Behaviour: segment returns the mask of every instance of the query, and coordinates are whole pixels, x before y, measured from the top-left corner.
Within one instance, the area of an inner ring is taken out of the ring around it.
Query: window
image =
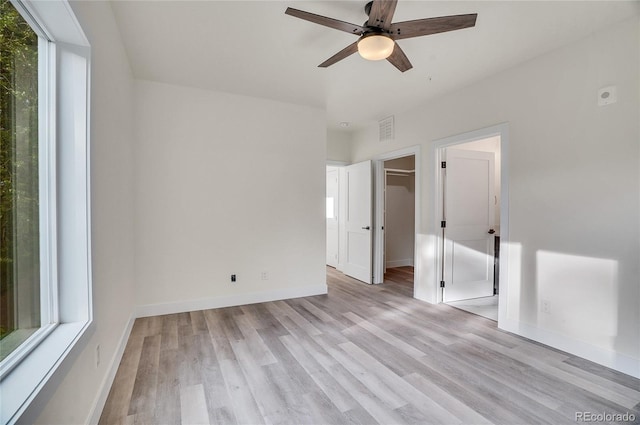
[[[88,42],[67,0],[36,1],[20,0],[0,0],[0,127],[1,135],[0,158],[0,288],[0,423],[29,422],[30,405],[78,343],[85,337],[92,323],[90,237],[88,117],[90,50]]]
[[[8,0],[0,0],[0,361],[4,359],[41,327],[41,301],[39,259],[39,234],[38,107],[38,36]]]

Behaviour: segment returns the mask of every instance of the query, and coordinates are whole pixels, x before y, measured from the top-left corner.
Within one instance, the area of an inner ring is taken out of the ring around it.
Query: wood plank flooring
[[[635,415],[635,423],[640,423],[640,380],[496,329],[496,322],[444,305],[432,305],[412,299],[412,268],[390,270],[383,285],[368,286],[328,268],[329,295],[138,319],[136,320],[99,424],[489,424],[576,424],[576,412]]]

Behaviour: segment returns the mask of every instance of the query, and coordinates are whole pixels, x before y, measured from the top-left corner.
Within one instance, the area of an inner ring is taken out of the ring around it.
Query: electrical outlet
[[[96,345],[95,354],[95,358],[96,368],[98,368],[100,364],[101,360],[100,355],[100,344]]]
[[[549,301],[544,299],[540,301],[540,311],[545,314],[550,314],[551,310]]]
[[[268,274],[268,272],[264,271],[262,272],[261,273],[261,280],[267,280],[269,279]]]
[[[234,283],[235,283],[237,279],[236,278],[236,274],[232,274],[231,277],[231,282]]]

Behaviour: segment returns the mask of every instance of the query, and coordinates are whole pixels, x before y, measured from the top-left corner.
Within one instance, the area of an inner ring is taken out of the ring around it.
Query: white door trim
[[[506,319],[507,299],[509,285],[508,281],[509,229],[509,215],[508,211],[509,201],[508,151],[509,139],[509,127],[507,122],[497,125],[437,140],[432,143],[430,152],[433,159],[432,170],[431,189],[429,193],[429,199],[430,213],[432,218],[429,228],[430,234],[434,235],[436,246],[433,266],[436,271],[433,283],[437,297],[437,302],[442,302],[443,294],[439,281],[441,274],[442,242],[440,228],[442,205],[442,182],[441,163],[444,158],[444,149],[455,145],[496,136],[500,136],[501,163],[501,170],[500,191],[501,195],[500,216],[500,237],[499,280],[500,284],[499,299],[498,323]]]
[[[421,149],[421,145],[415,145],[410,147],[378,155],[373,159],[374,175],[374,211],[373,274],[373,283],[378,284],[382,283],[384,279],[384,240],[382,227],[384,223],[384,186],[385,182],[384,161],[390,160],[413,155],[415,158],[415,216],[414,220],[415,224],[414,251],[414,295],[415,293],[415,283],[419,281],[419,270],[417,237],[420,230],[421,218],[421,205],[422,183],[421,170],[422,166]]]
[[[326,166],[326,188],[327,202],[330,195],[333,199],[334,203],[333,208],[333,217],[327,217],[325,221],[326,245],[326,264],[337,269],[339,263],[340,241],[340,226],[341,222],[340,211],[340,167],[334,166]],[[335,182],[329,179],[331,172],[335,178]],[[329,191],[331,187],[332,192]],[[328,205],[327,210],[328,213]]]
[[[337,167],[339,176],[338,179],[338,234],[338,260],[336,269],[344,273],[344,264],[345,260],[344,249],[346,245],[346,231],[344,223],[344,219],[346,215],[346,211],[345,204],[346,200],[344,179],[345,181],[345,167],[351,164],[349,162],[336,160],[326,160],[326,166]],[[325,224],[325,234],[326,232],[326,222]]]

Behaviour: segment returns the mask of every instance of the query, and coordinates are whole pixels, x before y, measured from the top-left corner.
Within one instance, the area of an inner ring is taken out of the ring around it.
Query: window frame
[[[40,327],[5,358],[0,363],[0,381],[58,325],[58,315],[56,298],[57,290],[57,277],[55,270],[56,247],[55,242],[55,213],[56,209],[55,182],[55,138],[51,137],[55,130],[55,123],[50,121],[50,100],[55,98],[53,91],[55,87],[55,70],[52,66],[51,56],[55,54],[55,46],[40,26],[21,4],[11,2],[38,37],[38,166],[39,226],[40,270],[39,274],[40,286]]]
[[[39,142],[40,238],[41,298],[41,328],[5,359],[0,366],[0,422],[4,424],[18,421],[75,346],[81,342],[93,325],[91,258],[89,107],[90,95],[90,45],[68,2],[64,0],[41,2],[25,0],[10,0],[39,36],[38,55],[39,100],[38,104]]]

